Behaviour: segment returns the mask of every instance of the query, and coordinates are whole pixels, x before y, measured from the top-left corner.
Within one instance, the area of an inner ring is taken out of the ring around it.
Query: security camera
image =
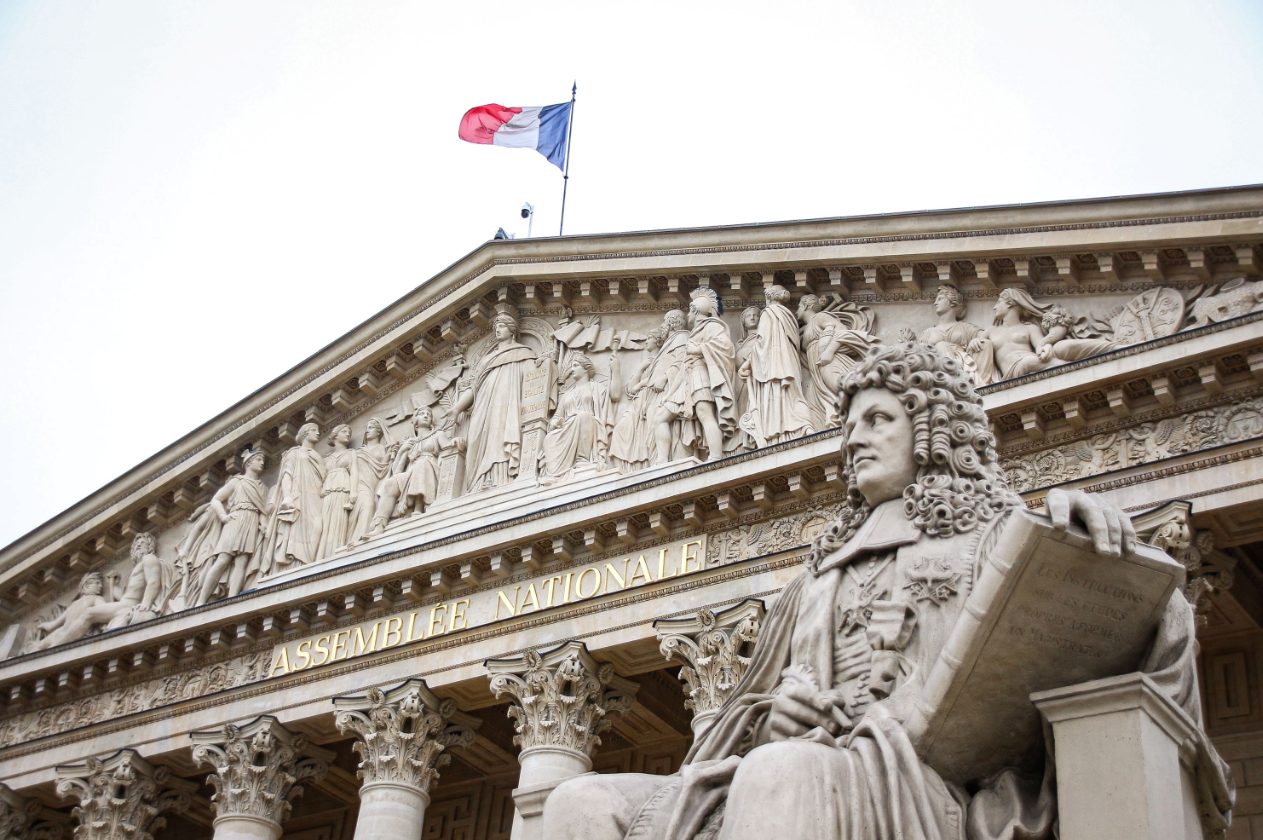
[[[534,209],[533,205],[528,202],[523,204],[520,213],[522,219],[528,219],[533,215]]]

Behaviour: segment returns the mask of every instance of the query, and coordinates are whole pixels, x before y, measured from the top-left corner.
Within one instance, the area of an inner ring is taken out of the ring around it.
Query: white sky
[[[1257,1],[839,0],[832,2],[436,2],[404,1],[3,0],[0,9],[0,431],[11,452],[0,489],[0,546],[19,537],[270,380],[491,237],[498,226],[525,235],[517,210],[525,199],[537,205],[535,233],[555,234],[561,175],[535,152],[464,144],[455,135],[461,113],[478,104],[539,105],[567,100],[572,79],[579,83],[566,229],[575,233],[721,224],[1188,189],[1263,181],[1263,5]]]

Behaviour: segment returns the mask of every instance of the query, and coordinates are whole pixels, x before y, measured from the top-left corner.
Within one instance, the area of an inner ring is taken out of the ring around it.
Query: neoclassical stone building
[[[588,771],[670,774],[744,674],[768,611],[803,564],[813,540],[848,504],[835,386],[871,349],[915,339],[955,359],[981,392],[1004,475],[1029,509],[1039,511],[1050,488],[1094,490],[1131,515],[1141,539],[1167,552],[1187,570],[1181,590],[1197,611],[1203,725],[1237,785],[1231,838],[1263,837],[1263,187],[705,229],[488,242],[315,356],[0,553],[0,838],[158,838],[540,838],[542,805],[560,781]],[[1141,689],[1113,693],[1111,711],[1140,710],[1180,752],[1196,726]],[[1032,626],[1087,656],[1092,634],[1070,613],[1032,617]],[[1089,714],[1041,705],[1050,722]]]

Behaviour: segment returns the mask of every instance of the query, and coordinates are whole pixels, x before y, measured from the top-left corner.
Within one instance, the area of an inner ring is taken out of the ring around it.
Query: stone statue
[[[261,451],[247,451],[242,457],[244,473],[230,479],[214,496],[208,506],[209,513],[219,523],[211,555],[213,559],[208,563],[191,606],[204,604],[212,600],[227,574],[227,597],[235,596],[243,590],[247,577],[258,570],[259,546],[263,536],[264,516],[273,509],[260,478],[267,459]]]
[[[663,454],[673,452],[677,444],[699,456],[704,450],[710,460],[722,457],[724,437],[736,429],[735,400],[735,349],[728,326],[719,317],[719,298],[713,289],[704,287],[693,291],[690,313],[691,330],[685,346],[684,364],[676,370],[664,393],[655,418],[655,439],[658,458],[664,461]],[[677,427],[676,421],[686,421]]]
[[[371,417],[366,425],[362,445],[354,451],[355,461],[352,473],[353,485],[353,497],[348,529],[347,542],[351,544],[361,541],[369,534],[376,512],[378,488],[389,472],[398,447],[393,441],[385,423],[381,418]],[[452,365],[457,371],[461,369]]]
[[[978,384],[986,384],[977,380],[977,364],[967,348],[983,332],[982,328],[964,320],[966,308],[964,298],[959,288],[949,282],[938,287],[933,304],[934,311],[938,319],[935,325],[921,332],[917,340],[922,344],[932,347],[943,355],[956,360],[970,377]]]
[[[130,553],[133,566],[121,593],[115,603],[115,613],[108,623],[106,629],[113,629],[139,623],[157,617],[163,613],[168,595],[175,587],[175,575],[173,567],[157,556],[155,536],[148,533],[140,533],[134,538]]]
[[[742,379],[747,380],[750,393],[750,424],[756,444],[761,447],[798,437],[812,432],[811,411],[804,398],[801,385],[801,376],[798,323],[793,312],[785,305],[790,297],[789,291],[777,284],[765,289],[766,306],[760,315],[756,332],[755,349],[742,364],[739,372]]]
[[[984,329],[971,341],[968,348],[976,363],[976,380],[981,384],[989,384],[1028,374],[1061,362],[1078,360],[1107,351],[1115,344],[1110,339],[1076,335],[1074,318],[1061,306],[1039,304],[1024,290],[1009,288],[1001,291],[994,306],[995,317],[992,326]]]
[[[800,333],[810,387],[809,394],[817,415],[812,424],[817,428],[835,427],[841,422],[834,396],[842,377],[858,363],[868,349],[879,342],[873,334],[873,315],[869,309],[847,302],[830,304],[825,298],[814,295],[804,295],[799,301],[798,316],[802,326]]]
[[[523,388],[525,376],[539,365],[540,360],[534,351],[518,341],[518,320],[510,311],[500,311],[493,320],[495,343],[478,362],[474,372],[472,385],[458,396],[454,406],[457,412],[469,412],[466,463],[466,493],[507,484],[517,477],[521,463],[523,435]]]
[[[1209,293],[1205,294],[1193,301],[1186,328],[1194,328],[1243,316],[1263,309],[1263,281],[1237,277],[1212,288]]]
[[[645,363],[626,385],[627,407],[616,423],[611,437],[610,454],[616,466],[624,473],[671,460],[671,450],[659,452],[655,438],[655,424],[663,394],[674,374],[684,369],[688,334],[687,314],[680,310],[669,310],[664,316],[662,325],[651,337]],[[675,421],[671,437],[678,440],[680,421]]]
[[[751,411],[751,386],[748,376],[741,375],[741,371],[747,367],[752,356],[756,351],[758,340],[757,328],[762,310],[756,306],[749,306],[742,311],[741,318],[743,338],[736,348],[736,360],[738,372],[736,413],[738,418],[738,429],[725,443],[726,452],[732,452],[753,449],[759,445],[756,440],[755,416]]]
[[[346,424],[340,424],[331,431],[329,437],[333,451],[324,459],[325,475],[321,491],[321,531],[317,551],[317,559],[323,559],[332,555],[347,545],[348,541],[353,488],[355,483],[356,454],[349,447],[352,436],[351,427]]]
[[[175,587],[174,570],[156,555],[156,540],[151,534],[141,533],[134,538],[130,553],[133,565],[121,592],[114,592],[120,576],[115,573],[103,576],[98,572],[88,573],[81,579],[78,596],[58,616],[37,625],[37,629],[46,634],[31,646],[31,650],[41,650],[82,638],[96,631],[117,629],[158,617],[164,610],[167,596]]]
[[[421,513],[436,500],[439,486],[439,460],[441,451],[451,444],[462,450],[465,441],[451,436],[447,430],[434,428],[433,411],[429,406],[422,406],[413,413],[414,434],[400,445],[388,476],[378,484],[376,508],[368,535],[380,534],[391,519]]]
[[[616,338],[613,348],[615,354],[611,362],[611,379],[608,385],[597,381],[595,366],[585,354],[577,353],[571,354],[558,397],[556,407],[543,440],[543,481],[556,481],[585,466],[594,471],[605,469],[609,459],[609,442],[614,423],[614,410],[621,386],[617,358],[619,343]]]
[[[805,570],[787,586],[764,623],[746,675],[689,752],[681,772],[669,777],[633,774],[580,776],[562,783],[545,804],[543,835],[555,840],[688,839],[889,840],[1051,838],[1056,811],[1052,775],[1009,769],[967,785],[948,783],[922,758],[904,728],[929,668],[934,665],[989,550],[989,536],[1023,503],[1005,484],[980,398],[959,364],[922,345],[903,344],[874,350],[843,381],[838,403],[847,429],[842,459],[849,503],[817,539]],[[1142,670],[1195,720],[1200,720],[1191,607],[1177,591],[1169,601]],[[1135,534],[1123,512],[1086,494],[1053,490],[1046,499],[1054,527],[1067,528],[1071,520],[1087,529],[1099,554],[1115,557],[1134,548]],[[1198,782],[1223,789],[1227,770],[1203,736],[1196,748],[1208,776]]]
[[[273,508],[267,520],[264,544],[259,571],[265,576],[281,572],[295,566],[307,565],[317,560],[322,529],[321,496],[325,475],[325,463],[314,449],[321,436],[317,423],[307,423],[300,427],[296,436],[297,445],[289,449],[282,458],[277,486],[272,489]]]

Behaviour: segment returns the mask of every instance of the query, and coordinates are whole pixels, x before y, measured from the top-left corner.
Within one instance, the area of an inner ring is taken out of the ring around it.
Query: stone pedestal
[[[492,692],[498,697],[508,693],[514,701],[507,714],[515,721],[514,743],[521,747],[519,785],[513,792],[515,811],[511,840],[542,840],[542,814],[547,797],[562,781],[591,770],[591,754],[600,743],[599,734],[611,725],[605,715],[628,710],[637,686],[613,674],[612,665],[595,663],[582,642],[572,641],[543,652],[529,650],[519,657],[487,660]]]
[[[1056,765],[1061,840],[1095,840],[1126,837],[1130,840],[1200,840],[1203,836],[1191,770],[1192,746],[1198,728],[1145,674],[1135,673],[1032,694],[1032,700],[1052,727]]]
[[[357,737],[352,749],[362,758],[357,772],[364,782],[360,792],[360,805],[355,834],[356,840],[387,838],[391,840],[421,840],[424,814],[430,800],[429,790],[440,769],[451,759],[445,750],[453,745],[468,745],[474,736],[470,728],[447,723],[457,710],[451,700],[441,701],[430,692],[423,680],[413,679],[386,690],[374,688],[359,696],[335,698],[336,724],[341,732],[353,732]]]
[[[695,736],[704,731],[745,673],[750,661],[765,611],[762,601],[747,599],[717,612],[704,609],[692,616],[654,621],[662,655],[668,660],[677,659],[684,663],[680,670],[680,678],[685,684],[686,696],[685,707],[694,711],[691,727]]]
[[[281,835],[283,822],[291,808],[291,800],[301,793],[300,781],[323,775],[333,757],[329,751],[307,746],[305,738],[287,731],[274,717],[264,716],[242,726],[227,725],[223,729],[191,733],[194,763],[210,765],[215,770],[207,779],[216,792],[212,798],[215,805],[214,840],[277,840]]]

